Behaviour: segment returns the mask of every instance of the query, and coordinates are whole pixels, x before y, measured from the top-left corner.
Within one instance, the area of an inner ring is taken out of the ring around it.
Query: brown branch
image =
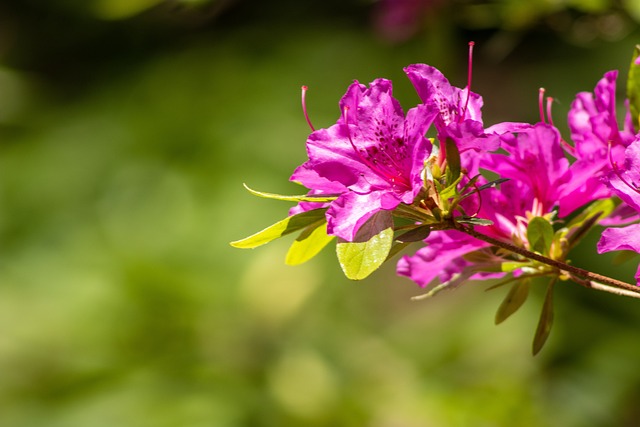
[[[640,294],[640,287],[605,276],[549,258],[533,252],[496,239],[478,232],[471,228],[455,222],[454,228],[475,238],[491,244],[522,256],[550,266],[564,272],[570,273],[570,276],[577,276],[581,278],[589,279],[592,282],[590,288],[611,292],[610,287],[621,288],[629,291],[635,294]],[[623,295],[627,295],[626,291],[625,293],[617,293]],[[579,284],[585,286],[585,282]]]

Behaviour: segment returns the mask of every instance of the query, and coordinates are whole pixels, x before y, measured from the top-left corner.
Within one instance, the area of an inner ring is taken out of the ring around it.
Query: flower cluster
[[[405,113],[392,92],[392,81],[377,78],[367,86],[355,81],[340,100],[340,116],[333,126],[315,131],[306,112],[304,86],[302,99],[305,116],[312,129],[306,143],[308,160],[294,171],[291,180],[307,188],[306,195],[284,196],[249,190],[259,196],[297,202],[285,219],[252,236],[231,245],[250,249],[295,231],[302,231],[287,255],[287,264],[304,263],[337,237],[337,257],[346,276],[357,280],[368,276],[384,262],[405,251],[397,263],[397,273],[428,289],[424,297],[471,280],[498,279],[494,287],[508,284],[512,286],[496,315],[496,324],[504,320],[524,303],[532,278],[548,278],[548,290],[534,342],[534,354],[542,347],[550,331],[552,291],[555,282],[570,280],[583,286],[623,295],[640,297],[640,288],[570,265],[568,258],[573,247],[597,223],[607,226],[598,245],[598,252],[640,250],[640,134],[636,134],[640,104],[640,62],[636,53],[630,70],[625,120],[619,124],[616,108],[616,71],[607,72],[591,92],[578,93],[568,113],[570,139],[563,138],[550,117],[551,97],[544,106],[544,90],[540,92],[540,123],[505,122],[486,126],[482,119],[483,97],[471,91],[471,60],[473,43],[469,43],[469,79],[465,88],[454,87],[438,69],[421,63],[404,68],[421,101]],[[410,244],[420,245],[416,251],[406,251]]]

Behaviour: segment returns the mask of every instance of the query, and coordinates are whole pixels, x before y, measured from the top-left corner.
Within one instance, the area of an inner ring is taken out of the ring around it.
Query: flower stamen
[[[467,89],[467,96],[465,104],[463,109],[462,114],[459,119],[459,123],[463,121],[467,111],[471,95],[472,70],[473,54],[473,48],[475,44],[475,41],[470,41],[468,45],[469,45],[468,61],[468,77],[466,89]]]
[[[306,93],[308,89],[308,87],[304,85],[301,88],[301,95],[302,107],[305,118],[308,124],[312,131],[316,131],[313,125],[312,124],[307,111],[306,102]]]
[[[544,99],[545,89],[543,88],[539,88],[539,108],[540,120],[542,123],[546,123],[544,112]]]

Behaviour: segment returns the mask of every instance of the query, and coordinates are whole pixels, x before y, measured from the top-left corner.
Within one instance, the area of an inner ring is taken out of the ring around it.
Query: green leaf
[[[565,227],[557,231],[556,240],[560,241],[561,238],[566,238],[569,249],[575,246],[590,230],[593,226],[597,224],[600,219],[609,216],[616,207],[616,203],[611,199],[603,199],[592,203],[587,207],[578,215]]]
[[[418,225],[405,232],[401,234],[395,238],[396,241],[404,243],[415,242],[421,241],[425,239],[429,236],[431,229],[430,225]]]
[[[604,218],[610,215],[616,207],[616,204],[613,199],[609,198],[610,199],[603,199],[595,201],[581,211],[581,213],[574,218],[567,224],[566,228],[575,228],[583,226],[585,222],[590,221],[593,217]]]
[[[523,279],[514,283],[505,298],[502,302],[497,311],[495,317],[495,325],[499,324],[505,320],[520,308],[526,300],[529,294],[529,279]]]
[[[247,238],[229,243],[234,247],[239,248],[254,248],[262,245],[288,234],[304,228],[324,218],[327,208],[323,208],[300,213],[286,218]]]
[[[640,54],[640,45],[636,45],[633,53],[629,71],[627,85],[627,97],[629,100],[629,106],[635,130],[639,128],[640,112],[640,64],[636,63]]]
[[[550,333],[552,327],[554,315],[553,310],[553,291],[556,280],[554,279],[549,284],[546,293],[539,322],[535,333],[532,348],[532,352],[534,356],[542,349]]]
[[[554,231],[548,220],[542,217],[534,217],[529,222],[527,230],[527,237],[531,250],[544,254],[548,254],[554,237]]]
[[[319,253],[323,248],[336,237],[328,234],[326,230],[326,219],[323,218],[307,227],[303,231],[290,247],[285,259],[286,265],[299,265],[309,260]]]
[[[333,195],[318,196],[312,195],[292,195],[294,196],[281,195],[273,193],[268,193],[255,190],[252,189],[245,184],[242,185],[252,194],[260,197],[284,201],[297,202],[320,202],[318,203],[329,202],[334,200],[339,196]]]
[[[339,239],[336,251],[340,265],[347,278],[354,280],[360,280],[365,278],[382,265],[387,258],[393,243],[393,234],[394,236],[392,213],[389,211],[379,211],[360,227],[353,242],[349,242]]]

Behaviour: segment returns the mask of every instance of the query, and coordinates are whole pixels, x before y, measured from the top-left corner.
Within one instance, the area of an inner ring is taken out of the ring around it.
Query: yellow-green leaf
[[[349,242],[339,239],[336,251],[340,265],[347,278],[354,280],[361,280],[365,278],[382,265],[387,258],[392,246],[394,232],[392,215],[390,211],[379,211],[360,227],[353,242]]]
[[[319,253],[325,246],[333,240],[335,236],[328,235],[326,229],[326,220],[323,219],[308,226],[293,243],[289,249],[284,262],[289,265],[299,265],[309,260]]]
[[[327,208],[323,208],[300,213],[286,218],[247,238],[229,243],[234,247],[239,248],[254,248],[262,245],[288,234],[304,228],[324,218]]]
[[[252,189],[245,184],[243,185],[250,193],[259,197],[284,201],[297,202],[320,202],[318,203],[334,201],[338,197],[335,195],[322,196],[310,195],[295,195],[291,196],[283,195],[272,193],[263,192]]]

